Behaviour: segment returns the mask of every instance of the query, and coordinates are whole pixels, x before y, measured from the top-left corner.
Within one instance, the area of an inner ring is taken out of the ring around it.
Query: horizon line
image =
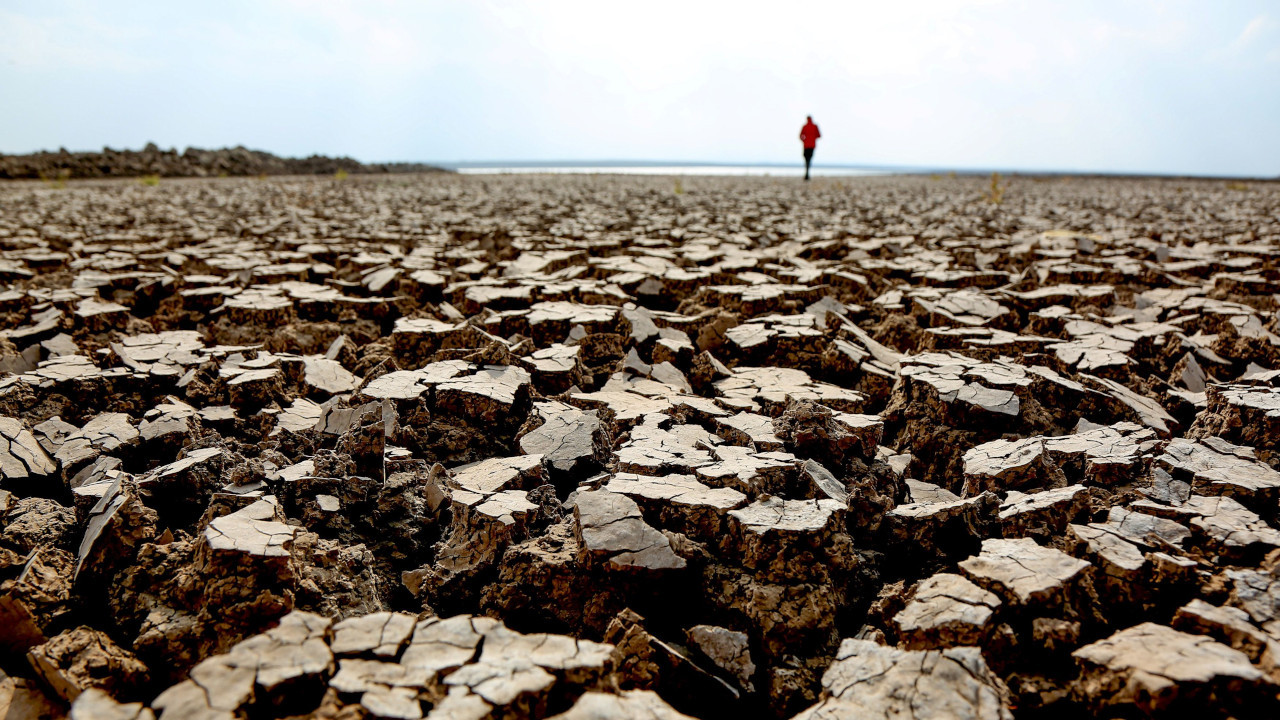
[[[1083,169],[999,167],[959,167],[916,165],[874,164],[843,162],[813,162],[812,168],[860,170],[899,174],[929,174],[986,175],[994,173],[1035,176],[1097,176],[1122,178],[1205,179],[1272,181],[1280,181],[1280,171],[1275,175],[1238,175],[1180,172]],[[566,167],[577,168],[602,167],[713,167],[724,168],[743,167],[788,168],[803,167],[803,162],[666,160],[612,159],[584,160],[555,159],[551,160],[484,160],[368,161],[374,164],[404,162],[427,164],[451,170],[471,168],[481,169],[510,167],[515,168],[549,168]]]

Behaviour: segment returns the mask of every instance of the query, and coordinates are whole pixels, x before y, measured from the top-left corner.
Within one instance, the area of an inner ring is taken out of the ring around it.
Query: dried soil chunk
[[[1134,423],[1123,422],[1108,426],[1096,427],[1069,435],[1043,438],[1045,449],[1070,480],[1102,485],[1113,485],[1132,481],[1146,452],[1155,445],[1155,432]]]
[[[947,291],[930,288],[920,288],[911,294],[917,311],[926,319],[929,326],[961,325],[975,327],[987,325],[1010,313],[1009,309],[1000,305],[997,301],[973,288]]]
[[[746,568],[781,568],[791,559],[817,548],[830,546],[833,536],[842,531],[845,514],[845,505],[833,499],[795,500],[765,496],[746,506],[729,512],[731,531],[724,540]]]
[[[1246,611],[1254,621],[1274,636],[1280,636],[1280,564],[1273,564],[1269,572],[1250,570],[1228,570],[1227,575],[1232,583],[1232,603]]]
[[[143,420],[138,427],[139,438],[145,444],[175,447],[180,448],[189,436],[197,430],[198,425],[195,419],[199,414],[196,408],[170,396],[167,402],[159,404],[146,413]]]
[[[1072,586],[1079,581],[1089,563],[1072,557],[1058,550],[1041,546],[1030,538],[1013,539],[991,539],[982,541],[982,552],[977,556],[961,562],[959,566],[969,578],[980,585],[992,590],[1017,606],[1061,604]]]
[[[135,369],[154,372],[153,365],[181,367],[197,364],[199,360],[198,351],[205,347],[203,337],[199,331],[187,330],[178,330],[156,333],[144,333],[122,337],[112,348],[125,364]]]
[[[656,475],[673,472],[689,473],[712,462],[711,454],[697,446],[709,444],[710,436],[698,426],[674,425],[667,429],[660,425],[666,420],[662,415],[651,415],[646,417],[644,422],[632,428],[630,439],[614,452],[620,471]]]
[[[963,496],[970,497],[988,490],[999,492],[1018,490],[1060,487],[1066,484],[1065,477],[1046,451],[1044,441],[1038,437],[1014,441],[997,440],[983,444],[966,451],[963,457],[964,467],[964,481]]]
[[[907,477],[905,481],[909,489],[910,502],[920,504],[930,504],[958,501],[960,497],[937,485],[913,479]]]
[[[620,321],[619,308],[607,305],[586,305],[559,301],[554,302],[543,302],[532,305],[526,318],[531,336],[536,344],[543,347],[565,339],[573,326],[582,326],[589,334],[617,332]]]
[[[493,707],[477,695],[471,693],[467,687],[452,687],[443,699],[435,704],[427,717],[431,720],[486,720],[491,717]]]
[[[422,707],[417,689],[405,687],[387,687],[380,685],[373,685],[362,695],[360,703],[373,717],[400,720],[416,720],[422,717]]]
[[[188,451],[185,457],[157,468],[138,478],[139,489],[145,497],[150,496],[180,503],[185,506],[199,505],[198,512],[202,512],[208,495],[221,486],[221,471],[226,462],[227,451],[218,447],[206,447]]]
[[[966,557],[978,550],[979,544],[996,522],[999,500],[994,493],[984,493],[975,497],[938,502],[917,502],[897,506],[885,515],[885,535],[891,547],[916,562],[931,566],[942,560]]]
[[[471,661],[475,656],[485,631],[496,624],[495,620],[488,618],[473,618],[467,615],[461,615],[443,619],[434,617],[421,620],[416,624],[409,645],[402,654],[400,664],[408,668],[428,670],[432,673],[444,673],[455,669]]]
[[[1073,653],[1081,669],[1075,691],[1096,713],[1129,705],[1146,714],[1185,713],[1195,709],[1217,713],[1236,711],[1265,717],[1264,708],[1276,708],[1275,687],[1245,654],[1204,636],[1190,635],[1159,624],[1147,622],[1118,632],[1107,638],[1081,648]]]
[[[1196,598],[1176,612],[1172,622],[1173,628],[1185,632],[1209,636],[1243,653],[1269,675],[1273,681],[1280,681],[1280,638],[1276,638],[1253,625],[1248,614],[1239,608],[1215,606]]]
[[[519,444],[521,451],[527,454],[540,456],[544,465],[553,476],[572,478],[586,475],[606,464],[609,456],[606,433],[596,411],[581,411],[573,408],[565,407],[548,414],[543,424],[520,438]]]
[[[22,421],[9,417],[0,417],[0,475],[7,484],[16,481],[46,477],[54,473],[57,467],[31,432]]]
[[[52,689],[66,702],[73,702],[85,690],[95,687],[113,694],[131,694],[146,683],[148,668],[131,653],[115,644],[105,633],[89,627],[81,626],[57,635],[41,645],[31,648],[27,654],[30,664]]]
[[[236,512],[214,519],[205,531],[204,540],[215,555],[238,553],[263,558],[286,558],[290,556],[290,548],[298,528],[276,521],[278,509],[274,502],[267,500],[259,500]]]
[[[1099,526],[1116,535],[1136,544],[1151,547],[1181,546],[1191,533],[1184,525],[1172,520],[1121,507],[1112,507],[1108,513],[1108,520]]]
[[[883,433],[883,423],[875,416],[834,412],[829,408],[812,402],[792,400],[787,405],[782,414],[773,420],[773,432],[785,442],[790,450],[799,456],[818,458],[837,467],[847,467],[857,458],[873,458]]]
[[[828,718],[885,718],[908,717],[919,720],[953,718],[972,720],[1012,720],[1006,689],[997,676],[989,670],[978,648],[966,647],[920,651],[884,647],[866,640],[846,639],[841,644],[835,661],[822,677],[822,700],[816,705],[797,716],[795,720],[824,720]]]
[[[390,337],[396,358],[408,364],[409,367],[416,367],[429,358],[438,350],[475,347],[479,342],[480,332],[466,323],[450,323],[430,318],[401,318],[396,320]]]
[[[667,537],[646,523],[636,502],[627,496],[605,490],[578,492],[574,506],[577,533],[582,550],[590,557],[616,568],[634,568],[644,570],[663,570],[684,568],[686,561],[674,553]]]
[[[133,483],[117,479],[90,511],[86,528],[80,544],[76,563],[75,578],[87,568],[90,574],[104,578],[131,560],[138,546],[143,542],[151,540],[155,534],[156,513],[141,503]]]
[[[239,371],[227,378],[226,385],[232,406],[254,408],[263,406],[282,398],[284,394],[283,383],[283,375],[278,368],[259,368]]]
[[[616,681],[623,688],[654,689],[680,707],[701,714],[706,714],[737,700],[740,694],[729,684],[692,661],[684,648],[661,640],[644,627],[642,617],[630,610],[624,610],[610,623],[604,639],[612,644]]]
[[[304,364],[304,382],[308,391],[322,398],[333,395],[351,393],[359,386],[359,379],[337,361],[321,356],[307,356],[303,358]]]
[[[532,366],[532,376],[535,386],[546,395],[559,394],[582,382],[584,370],[580,358],[582,346],[570,346],[555,343],[547,347],[538,350],[523,359]]]
[[[1252,448],[1233,445],[1214,436],[1200,441],[1178,438],[1169,442],[1156,462],[1174,477],[1190,482],[1194,493],[1229,496],[1247,505],[1274,513],[1280,498],[1280,472],[1257,460]]]
[[[45,547],[32,551],[22,563],[16,555],[0,550],[0,560],[14,561],[15,565],[0,568],[5,577],[0,582],[0,623],[7,631],[0,635],[0,651],[19,655],[32,646],[45,642],[49,633],[65,622],[67,615],[70,611],[73,559],[67,552]],[[16,568],[17,574],[10,577]]]
[[[544,483],[542,468],[542,455],[522,455],[505,458],[493,458],[455,468],[448,483],[451,487],[484,496],[507,490],[533,489]]]
[[[1088,375],[1082,375],[1087,385],[1091,385],[1107,393],[1130,410],[1142,424],[1166,437],[1178,426],[1178,422],[1156,401],[1144,395],[1139,394],[1125,386],[1110,379]]]
[[[361,389],[360,394],[375,400],[412,400],[420,397],[427,392],[430,384],[427,380],[428,375],[424,369],[413,371],[394,371],[381,376],[370,381]]]
[[[571,402],[589,409],[607,409],[612,415],[613,432],[620,433],[629,428],[647,415],[669,412],[672,404],[669,399],[656,397],[652,398],[631,391],[601,391],[592,393],[575,393],[570,396]]]
[[[757,668],[751,659],[748,636],[744,633],[712,625],[697,625],[688,629],[686,635],[690,645],[695,647],[720,668],[730,674],[741,688],[749,692],[754,692],[753,677]]]
[[[447,535],[440,545],[434,563],[408,575],[421,575],[430,587],[433,597],[438,601],[460,604],[471,597],[477,588],[472,587],[472,580],[494,566],[501,558],[507,547],[526,538],[539,506],[530,502],[528,493],[523,490],[505,490],[487,495],[457,489],[452,497],[452,521]]]
[[[730,417],[717,418],[717,434],[725,440],[736,445],[751,446],[760,451],[778,451],[783,449],[783,441],[775,434],[773,420],[765,416],[748,412],[740,412]]]
[[[726,512],[744,505],[748,498],[742,493],[730,488],[713,488],[703,484],[690,475],[669,475],[653,477],[620,472],[604,485],[604,490],[628,496],[637,502],[649,518],[654,518],[660,524],[691,536],[713,541],[717,539],[723,527]]]
[[[798,459],[788,453],[776,452],[756,453],[749,448],[733,445],[723,445],[712,448],[711,453],[715,460],[714,464],[701,466],[694,473],[703,482],[714,487],[731,487],[750,496],[765,493],[779,495],[785,494],[793,483]]]
[[[368,653],[378,657],[395,657],[410,638],[416,623],[416,617],[404,613],[378,612],[367,615],[349,618],[334,625],[331,649],[335,655],[356,655]]]
[[[1069,535],[1084,545],[1072,552],[1085,557],[1103,574],[1102,578],[1095,578],[1095,587],[1112,603],[1127,603],[1141,599],[1148,593],[1143,573],[1147,570],[1147,561],[1139,547],[1114,531],[1114,527],[1107,524],[1092,523],[1087,525],[1069,525]]]
[[[1280,546],[1280,532],[1273,528],[1255,513],[1230,497],[1209,497],[1193,495],[1180,509],[1196,515],[1190,522],[1192,528],[1205,536],[1224,555],[1230,558],[1249,553],[1258,557]]]
[[[737,367],[731,377],[715,381],[714,386],[719,396],[732,407],[749,410],[758,410],[771,417],[781,413],[789,400],[809,400],[843,412],[858,412],[867,398],[859,393],[830,384],[814,381],[803,371],[789,368],[773,367]]]
[[[436,388],[436,406],[444,411],[478,422],[494,422],[510,415],[519,398],[527,397],[530,375],[522,369],[512,366],[491,366],[480,370],[472,375],[440,382]]]
[[[87,331],[95,333],[104,332],[113,328],[122,330],[128,322],[128,308],[117,303],[103,301],[96,298],[86,298],[78,304],[74,313],[77,323]]]
[[[1268,453],[1274,453],[1280,445],[1280,387],[1272,387],[1234,384],[1220,385],[1210,384],[1206,390],[1207,408],[1198,416],[1187,436],[1201,438],[1215,436],[1243,446],[1249,446]]]
[[[615,694],[596,691],[590,691],[582,695],[569,710],[551,717],[549,720],[688,720],[689,716],[679,713],[668,705],[658,694],[648,690],[628,690]]]
[[[999,518],[1004,537],[1037,537],[1046,539],[1060,537],[1067,525],[1089,512],[1090,506],[1090,492],[1082,485],[1071,486],[1029,494],[1010,492],[1000,506]]]
[[[612,651],[613,646],[554,635],[525,635],[511,631],[499,624],[485,630],[481,653],[475,662],[463,666],[446,676],[443,684],[448,687],[463,687],[486,702],[511,714],[539,715],[544,714],[549,691],[559,681],[569,685],[590,684],[603,675]]]
[[[893,621],[906,648],[915,649],[982,644],[989,632],[994,611],[1000,604],[999,598],[959,575],[948,573],[938,573],[918,583],[910,602],[894,616]]]
[[[315,428],[324,415],[324,407],[306,398],[298,398],[291,404],[282,410],[276,417],[277,430],[284,430],[296,433]]]
[[[906,364],[900,370],[903,386],[918,386],[914,394],[932,395],[936,400],[949,405],[956,403],[988,413],[1012,416],[1018,416],[1021,403],[1012,390],[992,388],[979,382],[969,380],[969,365],[962,361],[946,364],[946,355],[939,358],[921,356],[914,359],[921,364]]]
[[[0,546],[8,546],[24,553],[43,546],[68,549],[73,547],[76,522],[75,511],[49,498],[31,497],[22,499],[12,504],[4,518],[4,527],[0,537]]]
[[[849,504],[850,494],[847,487],[822,465],[810,459],[805,461],[801,468],[802,477],[807,478],[813,487],[812,495],[816,497],[833,499],[842,504]]]
[[[161,710],[160,720],[177,720],[181,718],[229,718],[238,716],[248,703],[281,704],[301,708],[314,708],[318,703],[326,681],[333,668],[333,656],[326,642],[331,620],[310,613],[294,612],[283,617],[275,628],[241,641],[225,654],[208,658],[192,669],[189,679],[172,686],[155,698],[151,707]]]
[[[154,720],[154,713],[140,702],[128,703],[119,703],[105,692],[96,688],[89,688],[80,694],[70,708],[69,720]]]

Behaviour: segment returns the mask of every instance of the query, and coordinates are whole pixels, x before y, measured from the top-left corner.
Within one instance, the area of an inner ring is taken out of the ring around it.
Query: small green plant
[[[70,178],[70,170],[66,168],[62,168],[55,173],[50,173],[42,171],[39,174],[40,179],[49,187],[55,189],[61,189],[66,187],[67,180]]]
[[[684,189],[681,177],[675,179],[674,190],[675,194],[680,195],[684,195]]]
[[[334,176],[335,180],[341,181],[346,180],[349,176],[348,170],[340,168],[335,172]]]
[[[139,182],[144,185],[150,187],[154,187],[160,185],[160,176],[157,174],[148,174],[150,175],[145,175],[139,178]]]
[[[1232,181],[1225,184],[1228,190],[1245,192],[1250,190],[1250,186],[1245,183],[1237,181]]]
[[[990,185],[988,191],[983,195],[987,200],[994,204],[999,205],[1002,203],[1004,195],[1008,187],[1008,180],[1002,183],[1000,174],[997,172],[993,172],[990,178]]]

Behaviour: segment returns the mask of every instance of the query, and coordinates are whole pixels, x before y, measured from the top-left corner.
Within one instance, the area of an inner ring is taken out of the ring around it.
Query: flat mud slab
[[[1280,717],[1280,184],[1180,180],[1016,178],[997,206],[980,178],[776,179],[403,175],[351,178],[209,179],[0,184],[0,716],[87,720],[219,718],[743,718]]]

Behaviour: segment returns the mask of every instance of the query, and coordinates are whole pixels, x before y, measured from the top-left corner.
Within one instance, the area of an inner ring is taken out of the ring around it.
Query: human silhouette
[[[811,116],[807,116],[805,125],[801,129],[799,137],[803,144],[803,153],[805,164],[805,173],[804,180],[808,181],[810,178],[810,167],[817,140],[821,135],[817,126],[813,121]]]

